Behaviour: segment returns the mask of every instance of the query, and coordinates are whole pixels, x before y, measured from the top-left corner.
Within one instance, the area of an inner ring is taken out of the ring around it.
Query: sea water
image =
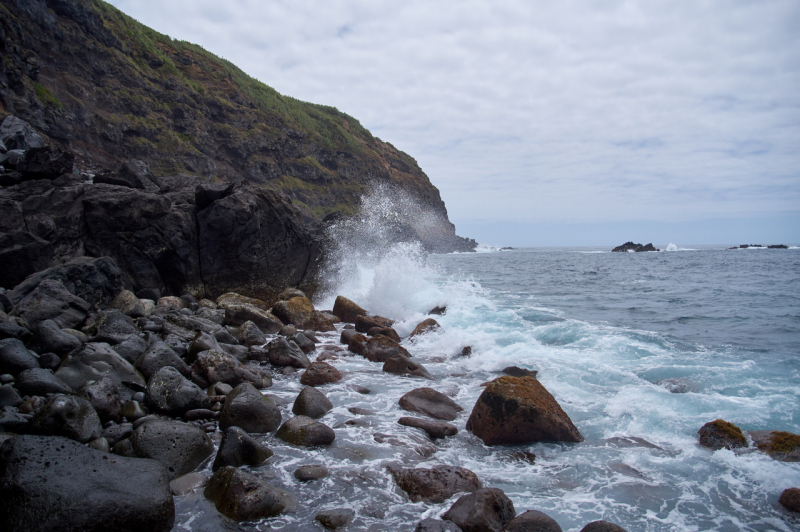
[[[578,531],[588,522],[602,518],[632,531],[799,530],[800,521],[777,505],[782,490],[800,485],[800,464],[779,462],[757,451],[712,451],[698,445],[698,428],[719,417],[748,430],[800,431],[800,249],[777,250],[674,246],[658,253],[611,253],[607,248],[498,250],[484,247],[481,253],[426,255],[417,244],[398,244],[361,254],[349,246],[326,292],[315,298],[316,308],[330,309],[337,294],[345,295],[371,312],[397,320],[394,327],[404,338],[435,306],[447,306],[446,314],[436,317],[440,330],[402,343],[437,379],[433,381],[383,374],[381,365],[340,351],[332,362],[344,375],[342,382],[321,387],[335,407],[321,421],[335,428],[336,440],[331,446],[315,449],[294,448],[269,435],[261,439],[276,453],[266,464],[250,470],[287,492],[297,502],[290,512],[274,518],[238,525],[220,516],[199,492],[177,500],[177,530],[321,530],[313,518],[321,509],[350,508],[356,512],[349,530],[412,530],[422,518],[442,516],[458,496],[440,504],[412,503],[394,483],[386,468],[389,463],[427,468],[440,464],[463,466],[475,472],[486,487],[499,487],[511,498],[518,514],[530,508],[548,513],[566,530]],[[484,384],[511,365],[537,370],[540,382],[551,392],[586,439],[578,444],[548,443],[487,447],[464,427]],[[405,392],[427,385],[449,395],[465,409],[453,423],[460,430],[456,436],[430,443],[419,429],[400,426],[396,420],[407,414],[397,403]],[[284,399],[283,419],[291,417],[291,403],[302,388],[297,377],[276,374],[274,387],[264,391]],[[300,484],[292,475],[297,466],[314,463],[328,466],[328,478]],[[322,343],[310,359],[338,343],[338,332],[319,334]],[[367,396],[352,390],[351,383],[371,388]],[[370,410],[374,414],[352,415],[351,406]],[[519,458],[519,451],[536,454],[533,462]],[[465,346],[472,347],[470,357],[460,356]]]

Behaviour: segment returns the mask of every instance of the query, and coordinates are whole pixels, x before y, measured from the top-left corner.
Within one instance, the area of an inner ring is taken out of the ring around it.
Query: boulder
[[[27,122],[13,115],[7,115],[0,124],[0,142],[2,142],[7,150],[20,150],[25,151],[34,148],[44,147],[46,143],[45,139]]]
[[[81,347],[82,343],[76,336],[62,331],[58,324],[52,320],[44,320],[36,326],[34,334],[34,348],[40,353],[46,353],[51,352],[61,357]]]
[[[320,479],[325,477],[329,474],[329,470],[324,465],[303,465],[296,469],[294,473],[295,478],[303,482]]]
[[[298,395],[293,405],[292,412],[299,416],[305,416],[316,419],[323,417],[329,411],[333,408],[332,404],[324,394],[315,388],[308,386],[303,389]]]
[[[42,408],[35,414],[30,423],[31,429],[35,434],[54,436],[61,436],[83,443],[87,443],[101,436],[102,430],[100,419],[91,404],[85,399],[70,395],[54,395],[47,400]]]
[[[295,297],[306,298],[306,294],[301,290],[294,288],[289,287],[280,292],[277,297],[277,300],[282,301],[286,301]]]
[[[364,334],[374,327],[390,327],[394,324],[393,320],[379,316],[366,316],[358,315],[355,320],[355,330],[360,333]]]
[[[754,443],[760,451],[767,453],[774,459],[786,462],[800,462],[800,435],[782,431],[753,431],[748,433],[752,438]]]
[[[5,320],[0,319],[0,340],[10,338],[20,339],[25,345],[32,337],[31,332],[26,328],[21,326],[11,319]]]
[[[278,337],[267,345],[269,361],[273,366],[280,367],[292,367],[300,369],[306,368],[311,364],[308,358],[293,341],[288,341],[282,337]]]
[[[57,178],[64,174],[71,173],[74,166],[74,154],[70,151],[64,151],[52,146],[43,146],[31,148],[25,152],[24,158],[16,165],[16,170],[26,175],[27,179],[48,179],[52,180]]]
[[[34,395],[45,396],[48,394],[74,394],[75,390],[70,387],[55,375],[51,370],[40,368],[33,368],[20,372],[16,379],[15,385],[21,394],[30,396]]]
[[[699,437],[699,443],[704,446],[715,450],[723,448],[730,449],[747,447],[747,440],[740,428],[730,423],[720,419],[707,423],[698,431]]]
[[[350,340],[355,336],[359,336],[363,338],[363,342],[366,342],[366,338],[354,329],[343,329],[340,335],[340,343],[345,344],[349,344]]]
[[[238,327],[233,335],[239,343],[246,346],[259,345],[263,345],[267,343],[267,340],[265,335],[253,321],[246,321],[239,327]]]
[[[111,304],[112,307],[118,310],[123,314],[132,318],[137,318],[145,316],[145,310],[144,306],[138,297],[133,292],[126,290],[122,290],[114,299]]]
[[[210,407],[210,401],[206,393],[198,386],[184,377],[178,370],[171,366],[165,366],[154,373],[148,381],[145,398],[146,405],[153,410],[175,416],[180,416],[191,410]]]
[[[216,300],[217,307],[225,310],[232,305],[247,305],[252,306],[266,312],[270,311],[270,305],[265,302],[258,299],[245,296],[232,292],[221,294]]]
[[[222,347],[220,346],[219,342],[215,337],[208,333],[200,331],[197,334],[189,346],[188,350],[187,359],[192,364],[196,359],[198,354],[205,351],[222,351]]]
[[[0,410],[8,406],[18,408],[23,402],[17,390],[10,384],[5,384],[0,387]]]
[[[554,519],[540,511],[529,510],[517,516],[507,524],[502,530],[504,532],[528,532],[532,530],[539,532],[562,532],[562,529]]]
[[[108,377],[104,377],[98,381],[88,381],[79,391],[80,396],[84,398],[90,402],[103,423],[110,421],[119,422],[122,416],[122,403],[118,384]]]
[[[429,518],[420,521],[414,531],[415,532],[461,532],[461,529],[452,522]]]
[[[23,282],[27,277],[51,266],[53,257],[53,246],[47,241],[27,231],[14,230],[7,232],[0,232],[0,286],[10,289]]]
[[[168,366],[175,368],[185,377],[191,377],[191,369],[167,344],[159,340],[150,345],[147,349],[136,361],[135,366],[144,376],[148,380],[159,370]]]
[[[7,374],[16,375],[25,370],[39,367],[38,360],[25,346],[19,339],[14,338],[0,339],[0,374]]]
[[[467,423],[466,428],[484,441],[486,445],[527,443],[541,441],[581,442],[583,438],[568,416],[553,397],[534,377],[515,377],[503,376],[489,383],[478,399]]]
[[[284,325],[278,318],[268,311],[250,304],[243,304],[227,303],[224,309],[224,320],[225,324],[238,327],[248,321],[254,323],[264,334],[274,334],[279,332]]]
[[[431,388],[423,387],[411,391],[403,395],[399,401],[399,405],[405,410],[420,413],[433,418],[451,421],[456,419],[458,412],[463,411],[463,408],[445,395]]]
[[[580,532],[627,532],[627,530],[617,525],[603,520],[598,521],[590,522],[582,528]]]
[[[439,439],[456,435],[458,431],[455,426],[445,422],[411,417],[402,417],[397,421],[400,425],[418,428],[425,431],[431,439]]]
[[[538,371],[534,370],[530,370],[522,368],[515,366],[510,366],[503,369],[502,372],[506,375],[514,377],[523,377],[528,376],[533,377],[537,377]]]
[[[464,492],[474,492],[482,488],[481,482],[473,472],[465,468],[445,465],[439,465],[430,469],[412,468],[402,468],[395,466],[390,466],[389,471],[399,487],[408,494],[412,502],[418,502],[423,501],[438,504],[443,502],[457,493]]]
[[[351,509],[333,509],[320,512],[315,516],[315,520],[322,524],[327,529],[335,530],[347,526],[355,516],[355,512]]]
[[[124,423],[120,424],[110,425],[104,429],[103,436],[108,441],[110,446],[112,447],[120,441],[129,438],[133,431],[133,427],[132,423]]]
[[[138,359],[148,348],[148,343],[138,335],[131,335],[125,340],[113,346],[113,350],[119,354],[124,359],[134,365]]]
[[[386,362],[389,358],[400,355],[407,358],[411,358],[410,353],[399,344],[390,338],[383,336],[378,336],[367,338],[363,335],[357,334],[351,338],[348,344],[348,349],[353,352],[362,356],[373,362],[377,362],[381,363]]]
[[[243,465],[256,466],[261,464],[274,454],[271,450],[247,434],[245,431],[238,427],[233,426],[227,428],[224,432],[220,446],[212,466],[212,471],[216,471],[222,467],[228,466],[239,467]]]
[[[393,328],[389,327],[373,327],[367,331],[367,335],[371,337],[382,335],[387,337],[393,340],[399,344],[402,340],[397,332]]]
[[[91,307],[88,302],[70,293],[63,284],[57,281],[46,279],[38,284],[33,290],[16,304],[11,314],[24,319],[33,329],[42,321],[52,319],[62,328],[76,328],[84,322]]]
[[[312,353],[316,348],[315,344],[305,333],[299,332],[293,335],[290,339],[292,341],[306,354]]]
[[[335,438],[335,433],[330,427],[309,417],[303,416],[297,416],[285,422],[278,430],[275,435],[279,438],[291,444],[308,447],[331,444]]]
[[[113,530],[119,532],[157,531],[166,532],[171,530],[175,521],[173,500],[168,487],[169,479],[165,467],[156,461],[108,455],[67,439],[58,437],[19,436],[4,443],[0,456],[0,520],[6,530],[24,530],[33,532],[56,531]]]
[[[465,532],[500,532],[506,524],[512,521],[516,514],[513,503],[499,488],[481,488],[472,493],[460,497],[442,517],[446,520],[452,521]]]
[[[134,430],[130,438],[133,449],[137,456],[144,458],[150,458],[160,462],[168,469],[169,481],[193,471],[213,453],[214,445],[203,430],[193,425],[176,421],[158,419],[142,424]]]
[[[410,335],[411,338],[434,331],[440,328],[440,326],[437,321],[431,318],[428,318],[418,324],[415,328]]]
[[[171,481],[169,485],[171,493],[175,496],[180,496],[185,495],[199,488],[206,486],[209,479],[203,473],[189,473]]]
[[[301,384],[308,386],[317,386],[337,382],[342,379],[341,373],[333,366],[324,362],[313,362],[306,369],[301,376],[300,380]]]
[[[336,299],[333,308],[332,313],[339,318],[342,322],[351,323],[355,323],[356,317],[359,316],[366,316],[368,312],[352,301],[343,296],[339,295]]]
[[[784,490],[779,498],[779,502],[783,507],[792,512],[800,513],[800,489],[794,487]]]
[[[219,426],[221,431],[235,425],[250,433],[264,433],[276,430],[281,425],[281,414],[277,403],[274,398],[262,395],[255,387],[248,383],[244,383],[235,387],[226,397],[219,420]]]
[[[285,324],[292,324],[301,329],[306,327],[313,314],[315,309],[310,300],[304,297],[295,297],[285,301],[279,301],[274,304],[271,312]]]
[[[161,297],[156,301],[156,308],[177,309],[179,310],[185,308],[185,304],[179,297],[173,296],[167,296]]]
[[[426,378],[434,381],[435,379],[422,364],[413,361],[401,355],[396,355],[387,359],[383,366],[382,370],[385,372],[400,375],[405,375]]]
[[[236,386],[242,383],[249,383],[259,389],[266,388],[272,386],[272,380],[267,370],[257,366],[250,365],[246,366],[230,355],[220,351],[208,351],[199,354],[192,367],[193,373],[209,384],[216,382],[226,383],[232,386]]]
[[[252,474],[237,468],[226,466],[216,471],[209,481],[204,491],[205,497],[212,501],[220,513],[238,521],[253,521],[278,515],[286,509],[291,503],[289,497],[282,491]]]
[[[91,380],[97,381],[107,375],[116,382],[130,382],[141,387],[145,386],[146,382],[135,368],[108,345],[104,343],[87,343],[79,351],[68,356],[56,372],[57,377],[76,390]]]
[[[132,335],[137,335],[139,332],[131,318],[114,309],[110,309],[103,311],[99,311],[90,322],[83,330],[90,338],[93,342],[103,342],[111,345],[115,345],[127,339]]]

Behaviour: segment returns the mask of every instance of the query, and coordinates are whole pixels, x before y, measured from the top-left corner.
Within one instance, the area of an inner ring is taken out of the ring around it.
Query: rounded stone
[[[239,427],[249,433],[264,433],[274,431],[281,425],[281,414],[277,403],[273,398],[262,395],[255,387],[248,383],[244,383],[235,387],[226,397],[219,420],[219,425],[221,430],[234,426]]]

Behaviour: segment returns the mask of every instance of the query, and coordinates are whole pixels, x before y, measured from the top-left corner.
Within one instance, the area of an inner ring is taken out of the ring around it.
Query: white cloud
[[[691,220],[797,212],[800,199],[800,15],[800,4],[793,0],[753,2],[595,1],[516,2],[403,0],[378,2],[349,0],[280,2],[183,0],[113,0],[113,4],[140,21],[168,35],[200,44],[281,92],[308,101],[333,105],[357,118],[376,135],[413,155],[440,190],[454,221],[587,222]]]

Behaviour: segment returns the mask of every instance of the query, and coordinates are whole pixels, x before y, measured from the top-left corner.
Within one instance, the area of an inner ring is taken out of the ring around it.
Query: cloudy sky
[[[290,0],[112,0],[112,4],[139,21],[172,37],[197,43],[286,95],[335,107],[355,117],[375,135],[412,155],[441,193],[459,233],[493,245],[611,245],[628,240],[684,244],[800,242],[800,2],[795,0],[723,1],[583,1]]]

